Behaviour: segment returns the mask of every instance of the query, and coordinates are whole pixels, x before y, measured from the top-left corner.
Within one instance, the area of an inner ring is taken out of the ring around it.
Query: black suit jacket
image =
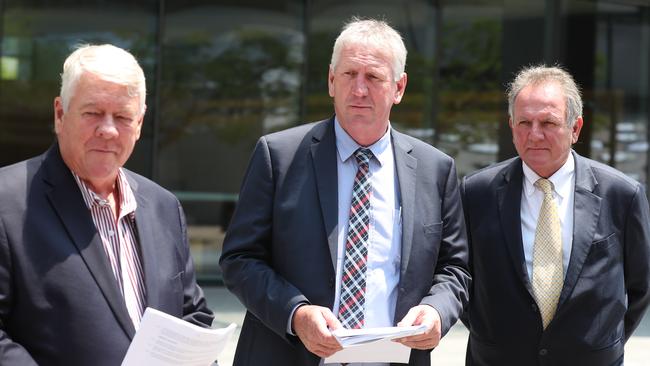
[[[90,214],[72,174],[63,161],[56,144],[43,155],[0,169],[0,365],[120,365],[134,334],[134,329]],[[204,326],[210,326],[213,317],[205,302],[202,291],[197,285],[186,239],[186,226],[180,204],[172,194],[139,175],[126,171],[126,175],[137,202],[136,223],[144,270],[147,306]]]
[[[262,137],[256,146],[242,186],[237,207],[225,239],[221,263],[225,283],[247,308],[235,358],[235,365],[318,365],[319,358],[306,350],[296,337],[286,335],[287,323],[292,310],[300,301],[332,308],[335,294],[335,271],[337,240],[337,212],[338,208],[336,148],[333,118]],[[466,291],[468,284],[466,236],[453,160],[431,146],[392,130],[392,138],[403,213],[400,278],[395,320],[399,321],[412,306],[430,303],[441,314],[443,335],[455,323],[467,299]],[[412,351],[410,365],[430,365],[430,352]]]
[[[542,329],[541,317],[535,302],[525,263],[522,244],[520,210],[523,174],[521,159],[515,158],[480,171],[463,179],[461,189],[469,236],[473,278],[471,298],[466,319],[470,330],[467,358],[467,365],[610,365],[622,362],[624,344],[638,324],[650,300],[650,225],[646,195],[642,186],[613,168],[582,157],[573,152],[575,160],[575,187],[573,243],[570,259],[556,314],[546,329]]]

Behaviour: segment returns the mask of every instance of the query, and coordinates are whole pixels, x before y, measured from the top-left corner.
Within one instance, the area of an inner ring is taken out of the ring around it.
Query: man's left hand
[[[433,349],[439,344],[441,337],[441,319],[437,310],[431,306],[427,305],[419,305],[410,309],[406,315],[396,326],[400,326],[427,325],[427,330],[422,334],[400,338],[395,341],[399,342],[408,347],[423,350]]]

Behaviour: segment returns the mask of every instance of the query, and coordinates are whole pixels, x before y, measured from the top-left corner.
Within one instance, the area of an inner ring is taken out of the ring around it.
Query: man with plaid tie
[[[409,365],[430,365],[430,352],[458,318],[467,300],[468,276],[466,235],[453,159],[425,143],[392,129],[389,118],[391,107],[401,101],[408,80],[405,72],[406,50],[399,33],[382,21],[352,19],[335,41],[328,78],[330,95],[334,101],[335,117],[265,136],[258,141],[243,183],[237,207],[226,236],[220,261],[225,283],[246,307],[247,311],[235,355],[234,365],[316,365],[341,348],[330,331],[339,327],[354,328],[425,324],[427,331],[423,334],[404,338],[398,341],[412,349]]]
[[[625,343],[641,320],[650,300],[650,218],[647,198],[643,185],[608,166],[578,155],[571,147],[578,139],[583,124],[581,95],[570,74],[559,67],[534,66],[522,70],[511,83],[508,93],[510,124],[514,144],[519,156],[487,168],[465,178],[461,186],[471,251],[473,279],[469,307],[464,319],[470,330],[466,365],[567,365],[609,366],[622,364]]]

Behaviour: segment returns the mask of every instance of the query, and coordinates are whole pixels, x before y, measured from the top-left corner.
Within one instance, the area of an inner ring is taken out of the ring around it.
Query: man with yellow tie
[[[583,122],[581,94],[571,75],[559,67],[534,66],[522,70],[510,85],[508,93],[510,124],[514,144],[519,156],[484,169],[464,178],[461,188],[470,246],[470,261],[473,278],[469,305],[463,318],[470,331],[466,365],[591,365],[622,365],[625,343],[639,323],[650,301],[650,215],[644,186],[614,169],[579,155],[570,148],[578,139]]]

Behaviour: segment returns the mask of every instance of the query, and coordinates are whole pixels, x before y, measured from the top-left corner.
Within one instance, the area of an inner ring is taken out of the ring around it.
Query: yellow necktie
[[[544,330],[549,324],[555,313],[563,283],[562,243],[561,228],[557,205],[553,196],[553,183],[541,177],[534,185],[544,193],[544,197],[538,218],[533,251],[533,269],[532,280],[533,290],[542,318]]]

